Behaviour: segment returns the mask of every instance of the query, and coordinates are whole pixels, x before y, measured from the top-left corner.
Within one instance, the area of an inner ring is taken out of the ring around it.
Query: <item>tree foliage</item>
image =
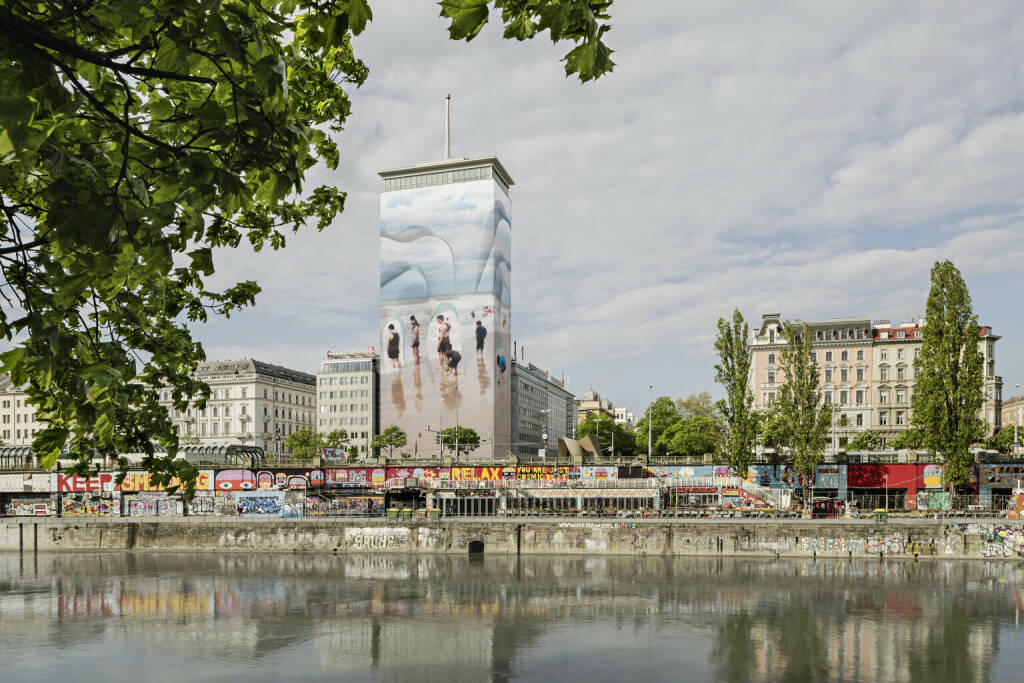
[[[334,430],[328,433],[323,433],[310,429],[300,429],[289,434],[285,441],[285,445],[291,449],[292,457],[301,460],[308,460],[317,458],[323,453],[323,449],[328,448],[336,449],[344,447],[350,440],[346,430],[342,429]]]
[[[480,438],[477,432],[471,428],[459,426],[455,426],[443,430],[435,436],[435,443],[441,444],[442,448],[442,453],[445,448],[455,452],[457,456],[467,454],[478,448],[480,444]]]
[[[805,482],[811,480],[826,448],[832,416],[832,407],[821,403],[820,398],[818,366],[810,360],[812,343],[806,324],[798,328],[787,321],[784,331],[786,344],[781,353],[780,367],[783,379],[777,402],[777,414],[780,432],[779,437],[782,446],[789,450],[796,468],[803,476]]]
[[[32,444],[46,467],[64,450],[80,460],[76,471],[85,472],[93,457],[143,451],[154,484],[167,484],[172,475],[191,483],[196,469],[175,458],[179,439],[155,390],[170,386],[175,410],[204,405],[209,388],[189,375],[205,354],[187,326],[252,304],[260,287],[250,280],[216,291],[207,284],[215,269],[214,251],[247,243],[255,250],[283,248],[288,233],[308,224],[325,229],[344,208],[345,194],[331,185],[304,188],[305,173],[317,162],[336,169],[340,156],[335,140],[350,112],[349,91],[365,81],[368,69],[354,54],[351,41],[372,18],[367,0],[204,0],[189,3],[118,0],[43,3],[15,0],[0,5],[0,267],[3,275],[0,337],[15,343],[0,361],[15,383],[28,386],[29,400],[46,426]],[[566,55],[566,70],[587,82],[613,67],[603,40],[610,2],[496,0],[508,36],[523,40],[543,31],[577,46]],[[489,1],[447,0],[440,5],[453,38],[472,38],[488,18]],[[154,441],[168,453],[158,458]]]
[[[715,342],[715,348],[719,356],[719,363],[715,366],[717,382],[722,385],[727,397],[717,403],[718,412],[724,417],[726,427],[720,446],[737,476],[745,477],[753,458],[753,449],[757,436],[758,421],[753,414],[753,396],[749,383],[750,362],[748,326],[739,310],[735,308],[731,322],[721,317],[718,322],[718,331]]]
[[[888,447],[895,450],[917,450],[925,448],[925,438],[922,430],[914,427],[910,427],[903,430],[888,442]]]
[[[882,441],[882,437],[876,432],[869,429],[862,431],[853,439],[847,444],[847,450],[858,451],[871,451],[881,449]]]
[[[636,447],[632,430],[622,424],[616,424],[612,418],[606,415],[594,412],[588,413],[583,422],[578,425],[576,433],[578,439],[592,434],[598,436],[603,449],[607,448],[610,453],[614,443],[614,452],[616,456],[631,457],[636,454]]]
[[[638,422],[635,431],[635,440],[637,451],[645,454],[648,450],[648,441],[649,421],[653,447],[651,452],[654,457],[666,456],[667,446],[660,440],[665,431],[678,421],[679,417],[678,410],[675,402],[669,396],[663,396],[656,399]]]
[[[614,63],[611,59],[612,52],[603,41],[603,36],[611,28],[609,24],[600,22],[610,19],[608,12],[613,0],[440,0],[441,16],[451,19],[449,30],[451,39],[472,40],[488,21],[490,4],[501,10],[505,37],[520,40],[532,39],[539,32],[548,31],[552,41],[570,40],[578,45],[564,56],[566,76],[577,74],[582,82],[597,78],[613,69]]]
[[[391,425],[383,430],[380,434],[376,435],[372,440],[371,447],[379,453],[381,449],[388,448],[388,458],[393,457],[393,453],[394,449],[404,447],[407,443],[407,435],[401,428],[395,425]]]
[[[979,414],[984,402],[983,358],[979,348],[979,327],[967,287],[958,269],[949,261],[935,263],[931,273],[931,285],[926,307],[926,324],[923,329],[921,350],[915,364],[917,381],[912,397],[912,424],[920,430],[925,445],[945,458],[945,477],[949,484],[962,484],[968,481],[972,467],[971,445],[984,439],[985,427]]]
[[[663,447],[667,455],[690,456],[699,456],[717,451],[723,438],[723,426],[722,421],[714,417],[702,415],[696,415],[691,417],[679,419],[662,434],[655,446]]]
[[[1013,451],[1014,437],[1014,425],[1005,425],[988,439],[986,443],[986,448],[997,451],[1002,454],[1009,454]]]

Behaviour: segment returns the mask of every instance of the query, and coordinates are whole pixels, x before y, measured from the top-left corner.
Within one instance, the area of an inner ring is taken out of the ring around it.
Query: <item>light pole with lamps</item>
[[[649,387],[650,395],[648,413],[648,444],[647,465],[650,466],[652,451],[652,434],[653,412],[653,383]]]

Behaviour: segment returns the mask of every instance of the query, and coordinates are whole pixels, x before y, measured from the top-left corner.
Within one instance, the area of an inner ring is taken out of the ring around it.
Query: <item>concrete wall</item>
[[[967,558],[1024,557],[1024,525],[1004,522],[951,524],[942,522],[881,524],[851,522],[838,524],[792,523],[702,523],[552,521],[506,522],[434,521],[395,523],[360,521],[267,521],[233,520],[176,521],[82,520],[28,520],[0,521],[0,550],[30,552],[34,551],[119,550],[215,551],[422,552],[466,553],[472,541],[482,542],[487,554],[551,554],[803,556],[842,557],[926,557],[933,556]]]

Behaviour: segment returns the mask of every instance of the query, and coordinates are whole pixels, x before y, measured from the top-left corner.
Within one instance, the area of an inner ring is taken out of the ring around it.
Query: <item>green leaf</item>
[[[372,12],[366,0],[350,0],[345,8],[348,14],[348,22],[353,34],[358,35],[364,30],[366,25],[372,18]]]
[[[214,272],[214,268],[212,250],[209,248],[200,248],[189,253],[193,267],[206,275],[212,275]]]
[[[441,0],[440,4],[441,10],[440,16],[451,19],[449,30],[450,38],[456,40],[470,40],[476,36],[487,22],[489,13],[488,0]]]

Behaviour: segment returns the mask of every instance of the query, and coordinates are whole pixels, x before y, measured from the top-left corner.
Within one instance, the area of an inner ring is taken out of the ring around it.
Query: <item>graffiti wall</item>
[[[120,493],[115,493],[108,497],[103,497],[99,495],[89,494],[71,493],[62,495],[61,504],[61,515],[68,517],[78,516],[89,517],[121,516],[121,504]]]
[[[336,516],[359,515],[382,515],[384,511],[384,496],[331,496],[309,495],[306,500],[306,507],[305,512],[306,516]]]
[[[33,498],[12,498],[4,503],[3,513],[8,516],[46,516],[55,514],[56,510],[56,504],[54,498],[45,498],[35,497]]]
[[[285,492],[281,491],[254,491],[235,495],[236,515],[243,517],[278,517],[282,515],[284,504]]]
[[[246,491],[255,489],[257,485],[256,475],[252,472],[248,470],[235,469],[237,470],[224,470],[216,473],[215,486],[218,491]]]
[[[163,491],[152,491],[124,496],[124,502],[127,514],[131,516],[148,516],[177,515],[182,513],[184,508],[182,496],[169,494]]]

